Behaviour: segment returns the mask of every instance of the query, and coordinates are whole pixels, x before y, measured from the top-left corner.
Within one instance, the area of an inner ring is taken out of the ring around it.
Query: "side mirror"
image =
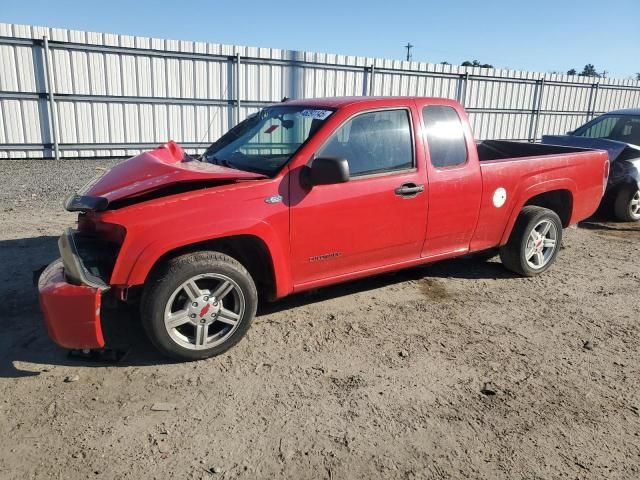
[[[318,157],[313,160],[311,165],[303,168],[302,177],[303,182],[306,186],[311,187],[318,185],[327,185],[348,182],[350,177],[348,161],[344,158],[328,157]]]

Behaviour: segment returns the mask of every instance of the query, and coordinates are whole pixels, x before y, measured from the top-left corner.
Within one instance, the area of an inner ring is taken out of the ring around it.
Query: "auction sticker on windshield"
[[[309,117],[320,120],[324,120],[333,112],[330,110],[322,110],[310,109],[306,109],[301,112],[301,116]]]

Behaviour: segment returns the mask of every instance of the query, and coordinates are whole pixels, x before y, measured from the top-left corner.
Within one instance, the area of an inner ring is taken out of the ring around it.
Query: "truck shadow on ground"
[[[577,228],[593,231],[596,235],[619,238],[628,241],[635,241],[640,240],[640,222],[627,222],[615,221],[611,214],[599,211],[593,216],[579,223]]]
[[[581,222],[578,224],[579,228],[590,230],[610,231],[621,232],[640,232],[640,224],[636,222],[637,223],[614,223],[606,221],[592,219]]]
[[[624,222],[615,220],[611,207],[607,206],[601,206],[595,214],[590,217],[578,223],[578,227],[583,229],[592,230],[628,232],[640,232],[640,222]]]
[[[48,337],[40,310],[34,281],[40,268],[54,260],[58,256],[57,237],[41,236],[20,239],[0,241],[0,329],[4,332],[0,336],[0,378],[13,378],[34,376],[52,365],[61,366],[108,367],[153,365],[173,363],[157,353],[145,336],[135,309],[117,310],[105,310],[102,315],[113,318],[126,332],[128,353],[118,362],[88,361],[84,359],[69,358],[68,352],[54,345]],[[506,279],[514,277],[498,263],[467,259],[457,259],[409,269],[390,274],[384,274],[294,295],[272,303],[263,303],[258,312],[260,316],[361,292],[370,291],[405,282],[433,278]]]
[[[469,279],[490,279],[497,280],[514,278],[514,274],[506,270],[499,261],[482,261],[477,258],[464,258],[448,260],[389,273],[383,274],[295,294],[272,303],[263,304],[259,309],[258,316],[275,313],[282,311],[328,300],[374,290],[405,282],[426,280],[435,278],[442,279],[454,278]]]

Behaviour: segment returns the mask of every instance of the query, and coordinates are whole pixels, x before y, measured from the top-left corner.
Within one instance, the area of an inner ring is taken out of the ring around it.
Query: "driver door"
[[[425,172],[417,167],[416,157],[417,147],[412,125],[416,122],[409,108],[392,108],[361,113],[347,120],[333,132],[315,156],[347,158],[351,179],[346,183],[313,186],[291,208],[291,249],[294,290],[303,288],[307,284],[418,259],[425,236],[427,213]]]

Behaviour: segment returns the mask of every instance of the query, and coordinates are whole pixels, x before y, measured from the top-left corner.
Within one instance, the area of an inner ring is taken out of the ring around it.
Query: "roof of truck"
[[[350,97],[333,97],[287,100],[285,104],[290,105],[313,106],[333,108],[341,108],[350,105],[360,103],[374,104],[400,100],[405,101],[436,99],[440,101],[447,100],[447,99],[432,97],[404,96],[386,96],[382,97],[370,96],[354,96]]]

